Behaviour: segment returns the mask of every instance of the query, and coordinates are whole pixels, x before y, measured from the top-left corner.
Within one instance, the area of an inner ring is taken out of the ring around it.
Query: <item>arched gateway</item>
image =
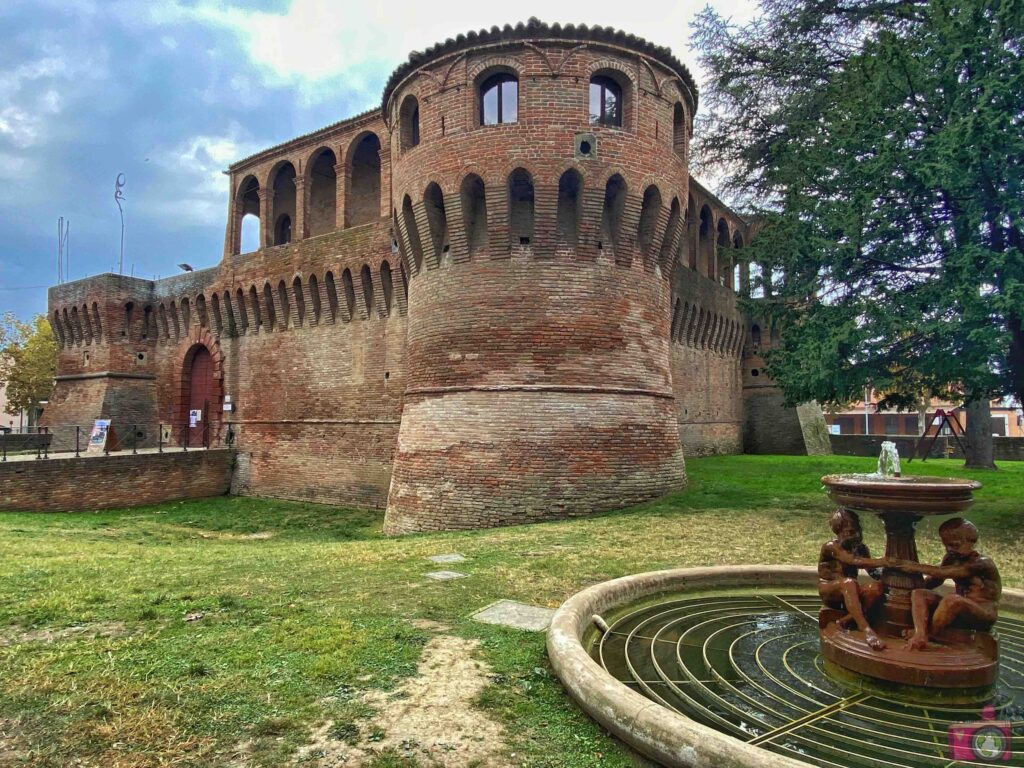
[[[182,398],[179,416],[177,420],[181,426],[176,432],[180,435],[180,442],[188,447],[205,445],[215,439],[219,425],[219,389],[214,375],[215,369],[213,355],[203,343],[197,343],[190,348],[184,357],[182,384]]]

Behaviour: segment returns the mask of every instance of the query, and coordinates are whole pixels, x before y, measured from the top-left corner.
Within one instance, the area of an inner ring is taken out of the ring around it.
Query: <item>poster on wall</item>
[[[86,451],[87,454],[97,453],[101,453],[107,450],[116,450],[118,448],[110,419],[96,419],[90,435]]]

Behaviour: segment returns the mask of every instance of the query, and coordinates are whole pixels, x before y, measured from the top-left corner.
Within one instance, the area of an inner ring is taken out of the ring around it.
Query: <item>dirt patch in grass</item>
[[[413,627],[425,631],[435,632],[437,633],[450,631],[450,626],[430,619],[414,619],[409,622]]]
[[[368,766],[381,755],[390,754],[417,761],[422,765],[449,768],[498,768],[505,764],[502,755],[505,745],[505,735],[502,727],[473,705],[488,683],[489,667],[473,657],[479,641],[449,636],[436,636],[426,644],[416,675],[390,694],[374,692],[365,701],[379,711],[371,719],[354,723],[329,722],[315,731],[310,744],[303,748],[296,757],[296,764],[321,768]]]
[[[0,718],[0,768],[24,764],[27,760],[28,748],[17,735],[17,722],[10,719]]]
[[[58,629],[50,629],[44,628],[32,630],[24,630],[20,627],[10,627],[0,630],[0,647],[4,647],[29,643],[52,643],[74,638],[94,639],[123,637],[128,634],[128,630],[124,622],[99,622],[73,626]]]

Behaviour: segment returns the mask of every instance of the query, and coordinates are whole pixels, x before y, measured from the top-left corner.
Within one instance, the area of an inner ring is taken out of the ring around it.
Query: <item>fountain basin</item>
[[[900,734],[876,733],[879,742],[897,758],[885,763],[891,766],[933,765],[935,760],[935,726],[943,738],[945,725],[936,725],[935,710],[928,710],[928,719],[910,716],[908,706],[876,696],[844,681],[840,697],[853,697],[858,703],[844,710],[841,700],[819,690],[813,683],[798,691],[786,692],[768,708],[778,710],[807,696],[820,697],[824,712],[852,725],[839,727],[831,720],[804,725],[821,740],[831,739],[825,758],[800,751],[799,730],[769,744],[761,736],[738,737],[706,723],[716,716],[715,706],[695,712],[681,712],[659,703],[637,686],[619,680],[592,655],[601,636],[591,620],[594,613],[605,617],[615,630],[616,616],[655,601],[707,596],[709,600],[720,592],[804,594],[804,602],[791,614],[802,622],[801,653],[808,654],[819,667],[824,661],[816,657],[817,629],[813,614],[816,597],[817,570],[813,568],[760,565],[667,570],[628,576],[590,587],[567,600],[556,613],[547,637],[548,654],[555,672],[571,696],[593,718],[620,739],[663,766],[732,768],[742,766],[766,768],[803,768],[826,765],[851,765],[854,757],[868,755],[855,765],[874,765],[858,723],[874,722],[880,730],[905,721]],[[1003,593],[1002,611],[1012,622],[1015,636],[1024,618],[1024,591],[1006,589]],[[710,636],[704,647],[726,661],[744,658],[724,635]],[[695,685],[710,681],[729,686],[733,671],[712,668]],[[979,711],[973,707],[955,712],[955,719],[975,719]],[[675,654],[675,647],[663,641],[651,641],[651,645]],[[754,616],[752,627],[772,622],[770,605],[763,621]],[[855,721],[858,706],[871,717]],[[807,700],[805,709],[816,710],[819,703]],[[760,670],[755,653],[749,669]],[[919,750],[924,757],[908,752],[908,745]],[[779,626],[777,634],[784,635],[791,629]],[[794,652],[779,657],[794,660]],[[671,678],[677,670],[665,668]],[[637,633],[654,637],[655,631]],[[737,637],[748,631],[740,627]]]
[[[980,482],[954,478],[919,476],[884,477],[877,475],[844,474],[823,476],[821,480],[833,502],[853,510],[880,513],[892,511],[911,512],[919,516],[953,514],[965,511],[973,504],[973,492],[983,487]]]

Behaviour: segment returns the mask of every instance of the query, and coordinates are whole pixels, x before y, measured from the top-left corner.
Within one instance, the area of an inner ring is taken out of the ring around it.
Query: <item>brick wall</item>
[[[189,498],[200,498],[225,494],[228,490],[233,453],[225,448],[197,451],[165,453],[115,454],[100,456],[20,460],[0,463],[0,511],[74,511],[135,506]]]
[[[743,403],[740,387],[740,359],[746,322],[739,311],[735,294],[726,288],[687,269],[677,267],[673,276],[672,369],[672,383],[675,396],[679,432],[686,456],[695,456],[741,452],[743,437]]]
[[[829,435],[833,452],[840,455],[877,457],[881,450],[881,444],[885,441],[895,442],[900,456],[905,459],[912,456],[920,437],[915,435]],[[1024,438],[993,437],[995,461],[1024,461]],[[940,437],[934,441],[929,453],[929,458],[964,458],[963,454],[955,440],[948,437]]]

